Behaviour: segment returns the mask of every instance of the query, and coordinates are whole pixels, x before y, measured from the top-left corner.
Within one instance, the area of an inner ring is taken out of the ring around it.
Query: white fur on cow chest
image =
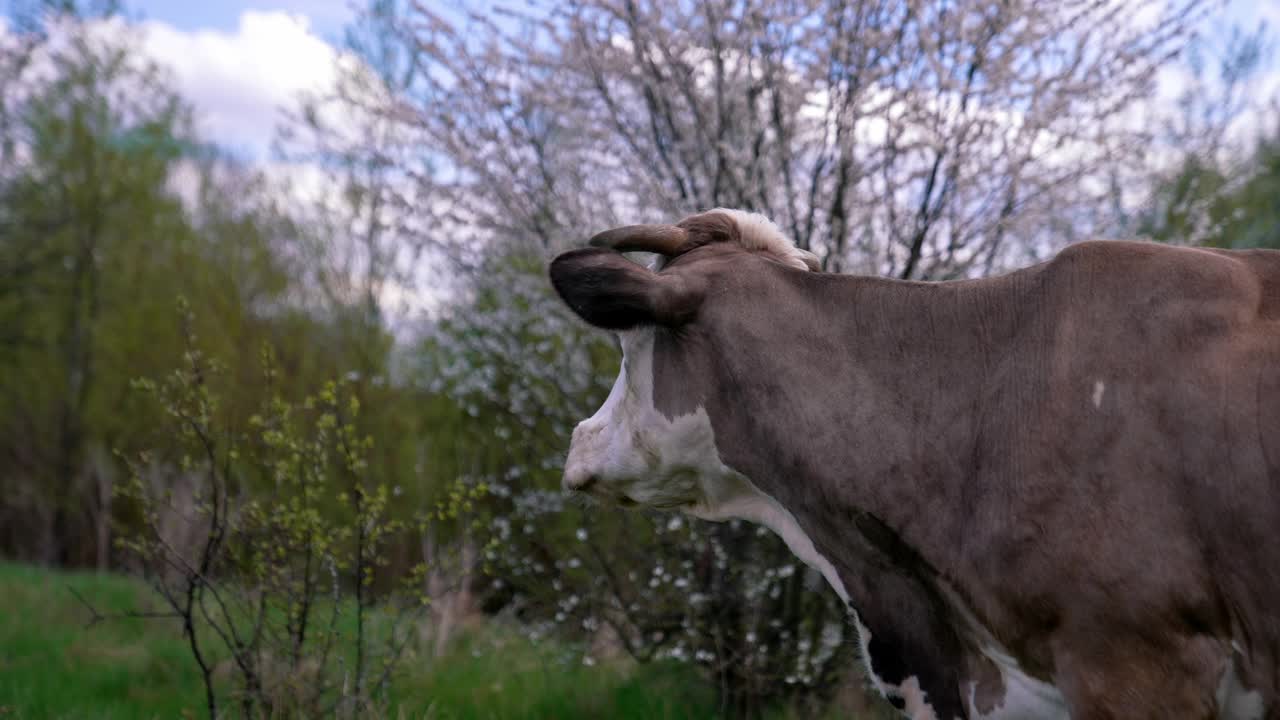
[[[996,664],[1003,677],[1005,694],[988,713],[979,712],[975,704],[976,685],[971,684],[968,700],[970,716],[975,720],[1067,720],[1069,716],[1064,697],[1055,686],[1030,676],[1022,671],[1017,660],[996,646],[982,647],[982,653]]]
[[[1228,661],[1218,686],[1215,698],[1221,720],[1261,720],[1266,712],[1260,692],[1246,689],[1241,682],[1235,668],[1234,658]],[[1233,649],[1239,652],[1238,646],[1233,642]]]
[[[957,629],[966,634],[979,651],[997,667],[1003,679],[1004,696],[984,713],[979,710],[975,701],[977,689],[973,682],[964,691],[970,717],[976,720],[1066,720],[1069,716],[1064,696],[1055,686],[1024,673],[1016,659],[995,639],[994,634],[979,621],[954,589],[943,582],[939,588],[952,610],[961,620],[963,627]]]

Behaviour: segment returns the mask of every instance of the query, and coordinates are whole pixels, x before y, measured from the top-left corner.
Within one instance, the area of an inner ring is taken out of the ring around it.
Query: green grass
[[[534,647],[522,638],[495,639],[486,632],[460,643],[453,653],[420,678],[415,678],[413,691],[405,692],[402,684],[397,696],[422,698],[417,702],[407,702],[403,705],[407,717],[421,717],[433,705],[436,717],[454,720],[488,720],[492,718],[574,718],[661,719],[708,718],[714,716],[714,700],[711,690],[684,666],[655,664],[639,667],[617,664],[605,667],[586,667],[565,657],[566,653],[548,645]]]
[[[161,609],[159,599],[141,581],[118,575],[58,571],[0,563],[0,720],[96,720],[205,718],[204,688],[176,619],[110,619],[88,626],[93,614],[73,595],[72,588],[104,613]],[[657,663],[642,665],[617,660],[585,667],[567,647],[550,641],[535,644],[510,628],[495,622],[463,632],[444,658],[433,658],[416,647],[405,657],[391,687],[391,718],[430,718],[434,720],[572,720],[579,718],[629,720],[700,720],[716,717],[714,691],[695,670],[685,665]],[[837,702],[823,717],[855,717],[854,706]],[[793,720],[805,714],[783,708],[766,714],[773,720]],[[235,708],[225,707],[228,717],[235,717]],[[886,717],[874,711],[863,718]]]
[[[107,620],[87,627],[92,613],[70,592],[72,587],[104,613],[159,608],[158,601],[144,584],[122,576],[52,571],[32,567],[0,564],[0,718],[88,720],[204,717],[203,686],[177,622],[170,619]],[[406,660],[393,686],[393,717],[430,717],[441,720],[616,718],[708,718],[714,715],[714,693],[687,667],[658,664],[638,666],[623,662],[589,667],[569,660],[570,653],[553,643],[534,644],[497,624],[469,632],[444,658],[432,659],[419,655]]]
[[[53,572],[22,566],[0,565],[0,718],[91,718],[105,720],[120,718],[179,718],[199,710],[203,696],[199,677],[176,621],[131,619],[105,622],[86,629],[91,614],[67,589],[73,587],[107,611],[155,606],[144,586],[120,576]]]

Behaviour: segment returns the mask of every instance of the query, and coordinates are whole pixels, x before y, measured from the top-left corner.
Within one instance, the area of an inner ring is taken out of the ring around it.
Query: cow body
[[[621,330],[624,368],[606,406],[577,429],[566,465],[566,487],[714,519],[740,516],[772,527],[801,559],[820,570],[854,612],[875,684],[912,718],[1035,718],[1274,718],[1280,657],[1280,363],[1280,253],[1215,251],[1118,242],[1073,245],[1052,261],[990,280],[920,283],[806,272],[768,243],[750,244],[691,223],[691,241],[653,273],[608,250],[572,251],[553,263],[552,280],[571,307],[596,324]],[[732,211],[708,215],[745,225]]]

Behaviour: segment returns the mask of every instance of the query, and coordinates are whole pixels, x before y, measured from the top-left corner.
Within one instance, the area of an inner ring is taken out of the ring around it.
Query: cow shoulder
[[[1168,320],[1196,309],[1223,314],[1257,311],[1263,287],[1258,265],[1239,253],[1201,248],[1174,247],[1152,242],[1118,241],[1086,241],[1065,247],[1045,268],[1045,279],[1056,291],[1074,294],[1075,301],[1092,300],[1108,304],[1113,314],[1132,310],[1153,311]]]

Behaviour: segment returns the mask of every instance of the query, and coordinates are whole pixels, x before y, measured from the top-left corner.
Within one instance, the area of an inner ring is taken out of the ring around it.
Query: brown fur
[[[654,361],[656,405],[671,418],[702,405],[711,419],[722,460],[786,506],[837,570],[872,637],[872,666],[891,683],[915,674],[939,717],[963,716],[970,682],[980,711],[1003,697],[1002,680],[960,621],[956,597],[1031,674],[1060,687],[1075,718],[1196,718],[1214,715],[1214,690],[1231,657],[1244,685],[1261,693],[1270,718],[1280,717],[1280,610],[1280,259],[1280,252],[1199,250],[1129,242],[1089,242],[1070,247],[1049,262],[989,280],[919,283],[803,272],[725,243],[709,243],[683,254],[628,292],[661,293],[663,287],[687,288],[678,323],[659,319]],[[559,259],[557,288],[588,306],[613,292],[598,282],[585,298],[578,267]],[[629,263],[617,254],[599,263]]]

